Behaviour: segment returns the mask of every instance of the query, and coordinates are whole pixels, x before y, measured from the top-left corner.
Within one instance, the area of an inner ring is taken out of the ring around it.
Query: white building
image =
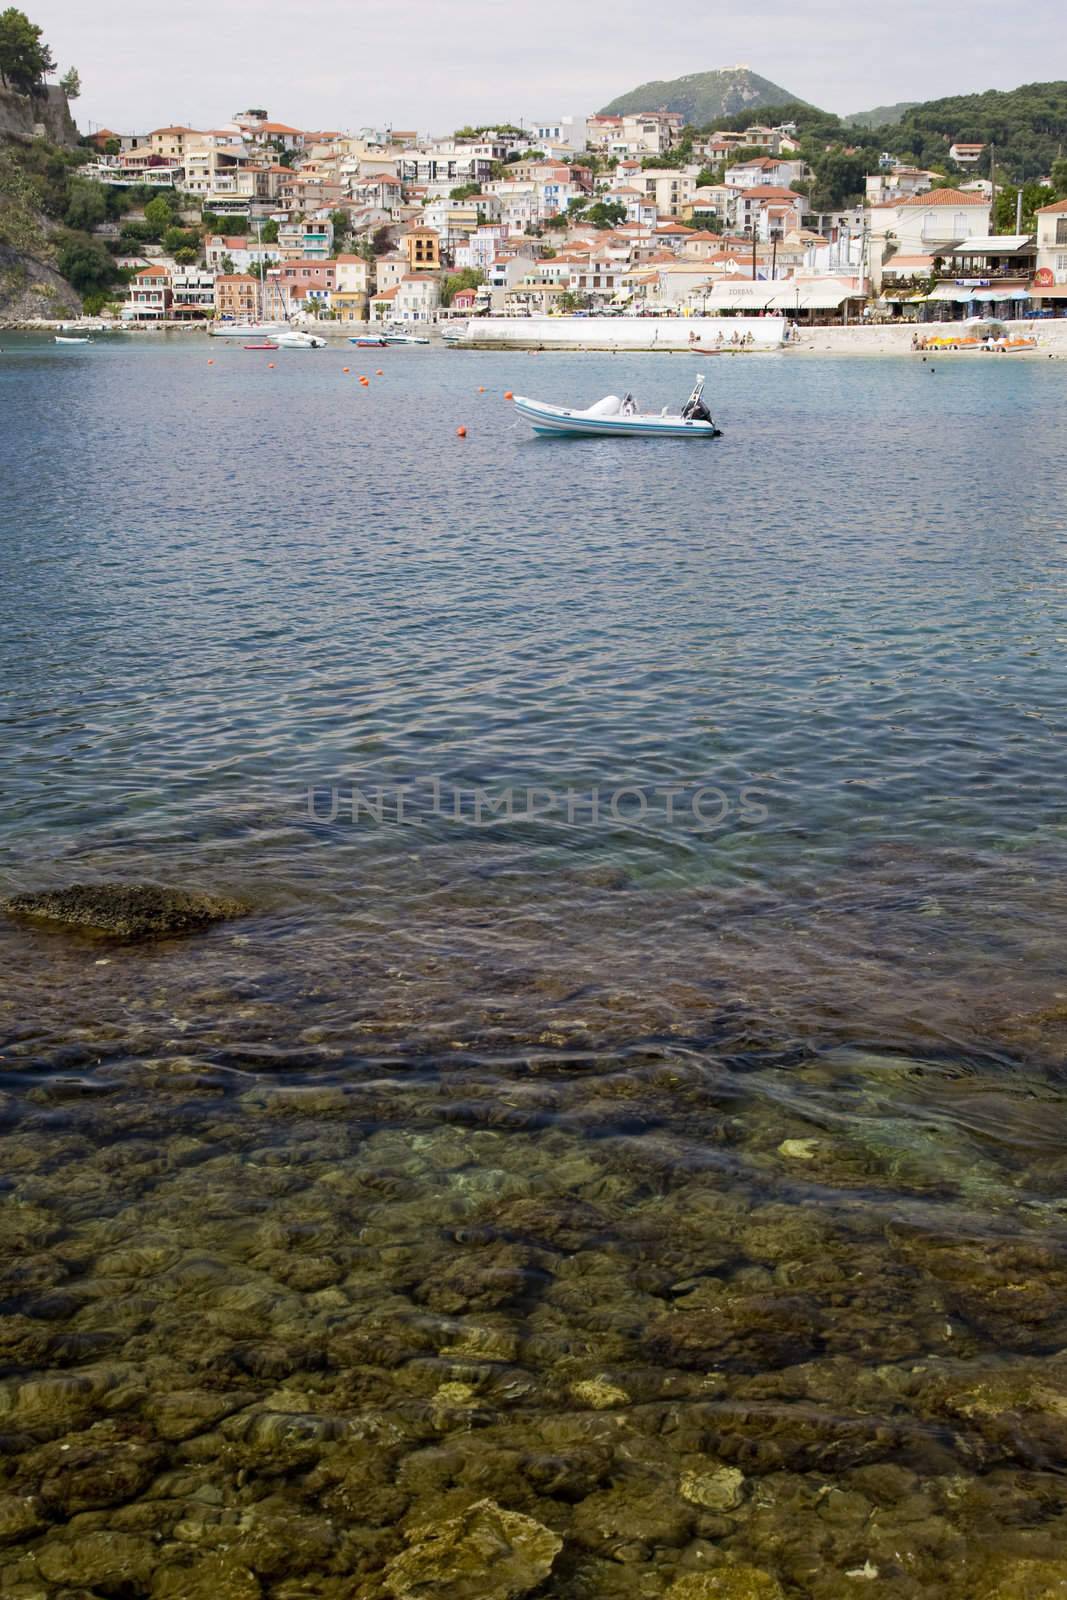
[[[1037,210],[1036,214],[1037,228],[1037,271],[1048,287],[1049,273],[1053,285],[1067,285],[1067,200],[1061,200]]]
[[[865,215],[870,238],[870,261],[872,282],[875,289],[881,288],[883,261],[895,254],[911,257],[927,254],[935,257],[946,253],[967,237],[989,234],[991,203],[983,194],[943,188],[907,197],[899,201],[889,200],[871,206]]]
[[[407,273],[401,280],[394,304],[394,316],[401,322],[429,322],[435,320],[440,303],[440,285],[437,277],[424,273]]]
[[[563,146],[573,151],[585,151],[588,135],[588,121],[586,117],[565,116],[555,120],[535,120],[529,130],[530,145],[544,150],[547,145]]]

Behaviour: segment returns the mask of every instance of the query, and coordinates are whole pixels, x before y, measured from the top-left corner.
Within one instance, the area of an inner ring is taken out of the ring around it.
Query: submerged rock
[[[74,884],[65,889],[13,896],[0,904],[9,915],[59,927],[78,929],[128,940],[169,937],[196,932],[216,922],[245,915],[249,908],[240,902],[195,891],[185,891],[148,884],[103,883],[86,885]]]
[[[680,1480],[680,1494],[690,1503],[712,1511],[721,1511],[733,1509],[741,1503],[743,1497],[744,1479],[743,1473],[736,1468],[710,1461],[706,1466],[683,1473]]]
[[[747,1566],[724,1567],[708,1573],[683,1575],[677,1579],[668,1592],[667,1600],[784,1600],[783,1591],[777,1580],[763,1570]]]
[[[384,1580],[386,1591],[397,1600],[512,1600],[538,1587],[548,1575],[563,1543],[560,1537],[531,1517],[505,1510],[491,1500],[485,1498],[459,1516],[435,1526],[420,1526],[409,1532],[409,1548],[389,1563]]]

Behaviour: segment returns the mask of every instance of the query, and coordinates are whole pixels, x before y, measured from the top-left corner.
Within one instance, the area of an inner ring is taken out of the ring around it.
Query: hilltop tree
[[[0,80],[5,86],[27,95],[40,93],[45,75],[55,70],[55,61],[49,48],[44,42],[41,28],[31,23],[26,14],[12,6],[0,13]]]
[[[59,80],[59,86],[69,100],[75,100],[80,96],[81,88],[80,75],[76,67],[70,67]]]

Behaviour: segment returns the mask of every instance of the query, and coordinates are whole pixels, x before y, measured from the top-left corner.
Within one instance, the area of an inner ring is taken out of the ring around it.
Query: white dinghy
[[[631,395],[621,398],[611,394],[584,410],[569,409],[518,396],[514,400],[515,407],[539,435],[699,438],[716,438],[721,434],[702,398],[705,379],[701,375],[680,413],[641,413]]]

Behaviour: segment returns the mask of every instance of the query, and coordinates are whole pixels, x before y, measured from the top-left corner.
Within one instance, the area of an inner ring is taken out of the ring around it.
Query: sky
[[[821,0],[767,0],[757,8],[732,0],[704,9],[691,2],[663,11],[643,0],[541,0],[533,7],[507,0],[466,0],[458,7],[434,0],[318,0],[179,0],[178,5],[133,5],[121,0],[20,0],[42,29],[62,71],[74,64],[81,74],[82,95],[73,110],[82,132],[103,124],[121,132],[143,132],[172,121],[206,129],[253,105],[267,108],[273,119],[312,129],[390,125],[443,135],[466,122],[548,118],[591,112],[643,82],[742,63],[801,98],[841,114],[906,99],[918,100],[1067,76],[1067,10],[1056,0],[1028,0],[1024,33],[1038,47],[1006,45],[1004,0],[903,0],[864,16],[864,7]]]

